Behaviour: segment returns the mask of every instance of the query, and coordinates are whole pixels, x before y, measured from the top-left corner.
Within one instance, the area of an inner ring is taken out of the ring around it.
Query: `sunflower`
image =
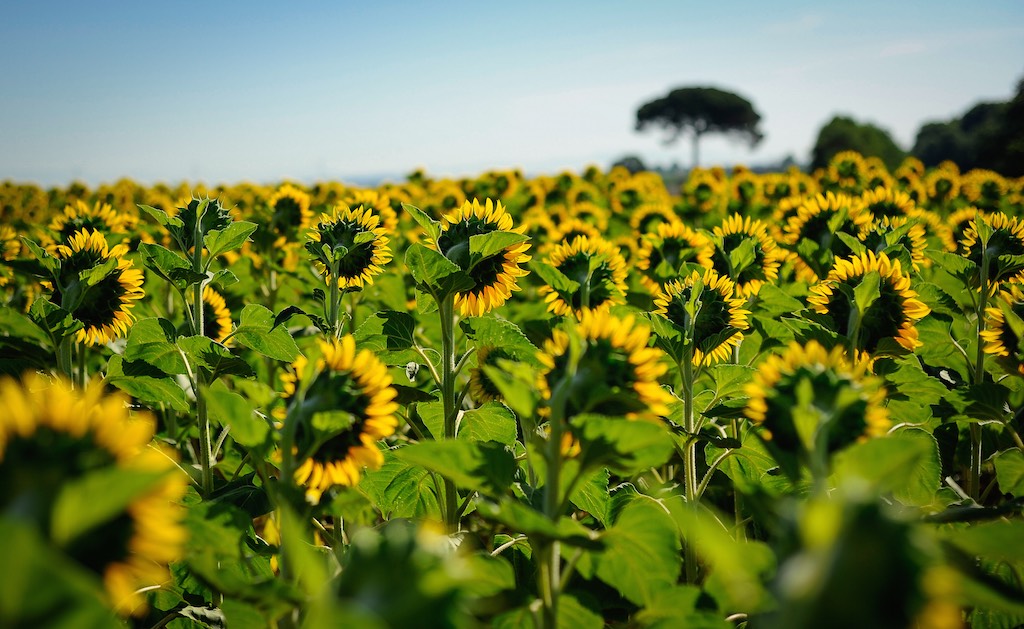
[[[1007,182],[1003,177],[994,171],[982,169],[973,169],[964,174],[961,178],[961,194],[969,203],[987,211],[995,210],[1006,193],[1007,189]]]
[[[644,235],[637,257],[636,269],[642,272],[641,283],[655,295],[665,283],[678,277],[680,267],[683,263],[692,262],[708,268],[712,267],[713,244],[707,236],[688,227],[680,222],[659,224],[655,233]]]
[[[500,391],[483,369],[484,366],[499,367],[499,360],[514,360],[518,358],[512,353],[500,347],[485,346],[478,348],[476,353],[477,367],[470,370],[469,391],[473,399],[480,404],[491,401],[499,401],[503,397]]]
[[[361,206],[371,209],[381,217],[382,226],[389,234],[394,233],[398,226],[398,215],[392,207],[390,199],[387,194],[372,190],[353,190],[348,191],[341,200],[351,207]]]
[[[436,243],[437,249],[461,268],[465,270],[474,282],[474,287],[456,293],[455,302],[464,316],[479,316],[502,305],[510,298],[513,291],[521,290],[516,281],[529,273],[522,266],[531,259],[525,252],[532,246],[526,241],[505,248],[496,254],[484,259],[471,268],[469,264],[469,241],[472,236],[491,233],[497,231],[524,233],[524,227],[513,228],[512,220],[501,203],[488,199],[482,205],[475,199],[471,202],[466,202],[458,209],[444,216],[441,222],[441,232]]]
[[[394,414],[398,409],[397,394],[386,366],[369,350],[356,351],[354,336],[347,335],[342,338],[319,343],[322,354],[319,373],[307,391],[304,402],[313,412],[309,423],[315,428],[317,423],[316,412],[341,412],[350,414],[350,423],[340,430],[333,424],[327,434],[315,435],[311,427],[300,423],[297,438],[301,451],[307,456],[295,472],[295,481],[307,487],[306,496],[311,503],[318,503],[322,494],[334,486],[354,486],[359,482],[363,466],[376,470],[384,461],[376,442],[393,434],[398,423]]]
[[[648,347],[650,332],[646,326],[636,325],[634,317],[617,318],[604,311],[589,311],[584,312],[575,330],[583,345],[583,350],[570,383],[564,417],[590,412],[608,415],[623,415],[634,419],[666,417],[673,398],[657,381],[667,370],[661,350]],[[569,336],[562,330],[555,330],[553,337],[546,342],[538,358],[542,365],[537,384],[543,399],[550,401],[552,390],[566,375],[569,359]]]
[[[828,192],[805,200],[796,210],[796,214],[790,217],[782,237],[782,243],[795,252],[797,279],[814,282],[827,272],[835,258],[850,256],[854,251],[835,234],[842,232],[858,238],[872,221],[873,217],[863,206],[862,201],[856,197]],[[806,258],[799,248],[802,239],[809,239],[824,256],[820,259]]]
[[[998,306],[987,306],[985,314],[985,329],[980,334],[985,343],[984,348],[985,353],[995,356],[997,361],[1010,371],[1024,375],[1024,347],[1013,326],[1007,325],[1006,316],[1002,308]],[[1000,292],[1000,299],[1012,316],[1019,318],[1024,317],[1024,292],[1019,284],[1010,284]]]
[[[807,301],[817,313],[831,316],[839,333],[853,340],[856,349],[874,353],[883,339],[892,339],[906,350],[912,351],[921,345],[915,323],[930,313],[930,309],[917,298],[917,293],[910,288],[910,278],[904,275],[898,260],[890,260],[885,253],[876,254],[870,250],[858,256],[837,261],[825,280],[811,287]],[[859,317],[859,326],[850,330],[851,313],[858,309],[850,296],[866,277],[875,272],[879,278],[879,295]]]
[[[1010,217],[1000,211],[986,215],[981,218],[992,230],[987,242],[988,262],[987,277],[992,286],[1001,281],[1009,281],[1024,278],[1024,272],[1018,264],[999,260],[1003,256],[1024,256],[1024,222],[1019,221],[1017,217]],[[972,219],[964,231],[961,243],[962,255],[981,267],[985,252],[978,239],[978,218]]]
[[[910,215],[915,209],[914,203],[908,194],[890,187],[877,187],[863,193],[860,197],[863,206],[876,220],[884,217],[893,218]]]
[[[901,163],[895,172],[898,173],[905,172],[921,178],[925,173],[925,165],[919,158],[912,156],[907,156]]]
[[[276,233],[289,234],[298,233],[312,225],[314,218],[314,214],[310,207],[310,195],[297,187],[290,184],[283,184],[269,199],[267,204],[271,214],[268,228]]]
[[[682,184],[681,189],[682,198],[686,206],[704,214],[716,212],[724,208],[728,201],[728,193],[725,180],[715,176],[712,172],[700,169],[695,169],[690,172],[686,181]]]
[[[569,243],[559,243],[549,255],[548,263],[578,285],[573,291],[561,290],[547,285],[540,287],[539,294],[544,295],[549,310],[557,315],[572,315],[579,318],[584,311],[592,309],[606,310],[615,304],[625,303],[627,269],[625,261],[616,246],[601,238],[592,239],[585,236],[578,236]]]
[[[86,326],[77,332],[75,340],[90,346],[107,343],[126,334],[129,326],[136,319],[130,312],[135,302],[143,297],[143,271],[133,268],[132,262],[122,257],[127,253],[127,246],[119,245],[109,249],[102,232],[83,230],[70,237],[67,244],[58,245],[55,255],[61,262],[58,286],[54,287],[53,301],[60,305],[62,298],[61,291],[77,281],[80,273],[91,270],[113,259],[117,260],[117,265],[101,280],[86,290],[81,302],[74,307],[72,315]]]
[[[945,220],[951,232],[951,236],[956,244],[963,241],[965,231],[970,226],[971,222],[980,217],[987,215],[975,206],[968,206],[959,209],[950,214]],[[955,247],[954,250],[960,247]]]
[[[126,217],[113,209],[110,205],[98,202],[91,207],[82,200],[77,200],[68,205],[49,224],[47,228],[57,236],[54,240],[46,243],[47,250],[52,254],[60,244],[67,244],[71,237],[81,231],[98,231],[104,235],[123,234],[127,233],[126,224]]]
[[[706,269],[703,274],[696,270],[685,279],[668,283],[655,299],[655,314],[663,316],[684,334],[688,334],[688,328],[692,325],[693,356],[692,363],[698,367],[729,359],[733,350],[741,342],[750,312],[743,308],[744,300],[735,298],[733,282],[727,277],[719,275],[714,269]],[[699,306],[692,318],[686,309],[693,296],[695,286],[700,286]]]
[[[608,227],[609,216],[608,211],[604,208],[591,201],[577,201],[570,204],[567,209],[568,218],[577,219],[592,225],[600,232],[606,231]]]
[[[636,209],[649,200],[645,198],[643,185],[632,176],[626,179],[614,181],[609,191],[609,198],[611,210],[616,214],[625,215],[631,215]]]
[[[386,230],[380,226],[380,216],[361,206],[354,209],[341,203],[333,208],[332,214],[321,214],[319,221],[309,233],[310,243],[306,245],[317,257],[316,267],[329,286],[332,281],[330,265],[333,261],[321,250],[328,246],[338,258],[334,261],[338,266],[338,288],[359,287],[373,283],[373,277],[383,272],[383,266],[392,259]]]
[[[868,167],[863,157],[855,151],[842,151],[835,154],[830,160],[824,180],[840,191],[854,193],[860,192],[868,172]]]
[[[21,243],[17,232],[11,227],[7,225],[0,225],[0,261],[13,260],[21,253]],[[14,276],[10,267],[0,262],[0,287],[7,285]]]
[[[49,382],[38,374],[27,374],[21,383],[9,378],[0,379],[0,487],[0,510],[32,521],[48,535],[56,501],[61,488],[93,471],[122,469],[125,475],[153,473],[163,476],[120,512],[69,540],[52,540],[67,555],[102,578],[110,604],[124,614],[139,610],[145,605],[139,588],[161,584],[171,579],[166,566],[180,557],[185,537],[181,509],[175,504],[186,493],[187,477],[177,471],[172,454],[148,447],[156,426],[149,414],[128,415],[128,398],[120,393],[105,395],[102,386],[77,391],[64,381]]]
[[[578,218],[573,218],[551,223],[552,228],[547,235],[545,244],[542,246],[545,253],[549,253],[553,247],[574,241],[577,237],[585,237],[594,240],[601,239],[601,233],[598,228],[590,223]]]
[[[958,196],[960,192],[960,180],[959,173],[940,168],[932,171],[924,177],[924,184],[926,188],[928,199],[933,203],[943,206],[950,202]]]
[[[860,235],[860,239],[868,250],[880,253],[889,247],[897,245],[901,246],[907,251],[910,264],[914,271],[919,271],[921,267],[930,265],[931,260],[925,257],[925,249],[927,248],[925,224],[923,219],[914,219],[907,216],[896,217],[892,218],[886,216],[872,223],[870,228]]]
[[[729,196],[737,210],[748,211],[761,205],[764,201],[770,180],[773,191],[780,186],[781,182],[775,184],[775,179],[788,179],[783,175],[773,176],[760,176],[748,170],[745,170],[734,175],[728,180]],[[791,193],[787,191],[782,197],[787,196]]]
[[[815,450],[817,444],[823,444],[827,452],[833,452],[853,443],[884,435],[892,424],[884,404],[886,393],[880,379],[869,374],[866,362],[847,360],[842,346],[827,350],[816,341],[810,341],[805,347],[793,341],[783,354],[771,356],[761,363],[745,391],[749,397],[744,413],[759,429],[759,435],[778,452],[799,453]],[[820,430],[827,430],[824,441],[820,440]]]
[[[210,286],[206,286],[202,294],[204,313],[203,311],[204,335],[217,341],[221,341],[231,333],[232,329],[231,311],[227,308],[224,297]]]
[[[566,202],[570,208],[578,204],[596,204],[605,200],[605,196],[595,184],[584,180],[575,180],[566,193]],[[607,220],[608,210],[602,207],[601,210]]]
[[[733,214],[720,225],[713,228],[714,252],[712,256],[713,267],[720,274],[731,278],[735,283],[737,296],[744,297],[756,295],[764,284],[777,280],[780,263],[775,242],[767,233],[767,226],[759,220],[752,220],[749,216],[745,218],[738,214]],[[749,242],[753,257],[741,268],[733,268],[732,253],[742,246],[745,242]]]
[[[633,231],[641,235],[655,232],[663,224],[676,224],[681,222],[678,216],[668,203],[646,203],[636,208],[630,216],[629,222]]]

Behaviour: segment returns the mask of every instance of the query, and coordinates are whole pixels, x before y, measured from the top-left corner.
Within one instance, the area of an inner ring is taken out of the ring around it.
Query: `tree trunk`
[[[695,169],[700,166],[699,157],[699,144],[700,138],[702,134],[698,131],[694,131],[692,145],[692,157],[693,159],[691,168]]]

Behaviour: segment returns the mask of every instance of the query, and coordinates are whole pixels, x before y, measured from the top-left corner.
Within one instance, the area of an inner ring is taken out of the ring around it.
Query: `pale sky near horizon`
[[[922,122],[956,116],[978,101],[1007,100],[1024,74],[1024,2],[801,2],[589,1],[501,3],[457,2],[167,2],[7,2],[0,25],[0,178],[60,186],[76,179],[95,184],[127,176],[143,182],[208,182],[397,178],[419,166],[436,176],[473,175],[492,168],[521,167],[529,173],[579,171],[591,163],[605,167],[624,154],[637,154],[650,165],[689,164],[689,144],[662,145],[660,132],[635,133],[635,108],[679,85],[711,85],[737,92],[754,102],[767,139],[755,150],[719,137],[702,144],[702,163],[773,163],[788,155],[805,162],[819,128],[838,112],[880,125],[908,148]]]

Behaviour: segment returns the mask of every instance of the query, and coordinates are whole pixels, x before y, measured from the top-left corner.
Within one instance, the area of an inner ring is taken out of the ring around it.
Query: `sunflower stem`
[[[976,352],[976,361],[974,367],[974,385],[979,385],[983,383],[985,376],[985,361],[984,342],[982,335],[985,330],[985,314],[989,289],[988,285],[989,249],[987,240],[983,248],[980,272],[980,293],[977,305],[976,317],[977,321]],[[981,493],[980,477],[982,458],[982,432],[980,424],[975,422],[970,425],[971,446],[970,457],[970,473],[968,487],[968,492],[972,499],[979,501]]]
[[[209,496],[213,489],[212,469],[213,465],[213,448],[212,437],[205,397],[206,379],[201,368],[197,367],[194,377],[194,392],[196,399],[196,411],[200,442],[200,461],[202,473],[202,486],[204,496]],[[203,295],[205,280],[200,280],[193,285],[192,304],[192,320],[194,336],[204,335],[204,318]],[[203,236],[202,223],[203,213],[197,213],[194,231],[192,265],[194,274],[205,274],[203,263]]]
[[[84,343],[76,343],[75,350],[77,361],[77,367],[75,373],[75,387],[80,390],[84,390],[87,381],[86,366],[86,354],[87,350]]]
[[[554,524],[558,522],[562,509],[562,502],[560,498],[562,463],[562,443],[564,415],[569,388],[575,369],[570,366],[570,372],[555,388],[551,397],[548,440],[546,444],[546,475],[543,498],[543,508],[545,516]],[[542,605],[543,626],[547,629],[557,628],[558,606],[561,581],[560,543],[553,540],[539,547],[539,572],[538,576]]]
[[[329,309],[328,316],[332,332],[335,338],[341,338],[340,319],[340,304],[341,300],[340,289],[338,280],[339,266],[339,261],[335,258],[331,263],[330,275],[328,280],[330,293],[328,307]]]
[[[438,304],[441,327],[442,347],[441,385],[445,440],[455,439],[457,414],[455,394],[455,366],[454,329],[454,294],[450,294],[439,300]],[[453,481],[445,476],[444,483],[445,505],[444,513],[446,530],[451,534],[458,531],[458,490]]]
[[[73,382],[72,376],[73,348],[73,343],[72,336],[69,335],[63,338],[57,348],[58,373],[68,380]]]
[[[688,438],[684,451],[684,490],[687,503],[692,506],[697,504],[699,500],[697,474],[697,451],[696,428],[693,405],[693,387],[694,381],[692,347],[685,353],[678,365],[682,375],[683,419],[684,428]],[[686,583],[694,585],[697,581],[697,572],[696,557],[691,539],[687,541],[685,548],[685,557]]]

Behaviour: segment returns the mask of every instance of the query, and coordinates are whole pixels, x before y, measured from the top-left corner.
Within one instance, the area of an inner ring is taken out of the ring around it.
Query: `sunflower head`
[[[720,275],[711,268],[703,272],[695,271],[685,279],[668,282],[655,299],[655,313],[667,319],[683,338],[692,343],[692,362],[696,367],[730,359],[733,348],[738,346],[748,325],[747,320],[751,313],[743,308],[744,300],[734,298],[734,284],[728,277]]]
[[[556,245],[548,257],[548,262],[577,286],[542,286],[538,292],[545,297],[549,311],[559,315],[571,314],[578,318],[586,309],[608,310],[612,305],[624,303],[625,299],[627,271],[625,261],[616,246],[601,238],[591,239],[582,235],[569,242]]]
[[[398,226],[398,215],[392,206],[390,198],[387,194],[373,190],[362,190],[352,189],[346,194],[344,200],[351,207],[361,206],[371,209],[375,213],[380,216],[382,225],[386,232],[390,234],[394,233]]]
[[[223,296],[210,286],[205,286],[202,297],[204,311],[203,321],[204,335],[218,341],[222,341],[232,332],[232,324],[231,313],[227,306]]]
[[[974,169],[964,174],[961,178],[961,193],[968,202],[986,211],[996,210],[1007,191],[1007,182],[1003,177],[994,171],[982,169]]]
[[[772,177],[762,177],[748,170],[734,174],[728,181],[729,195],[734,207],[748,211],[762,204],[770,185],[773,194],[779,194],[779,188],[784,187],[788,188],[788,184],[783,181],[777,181]],[[778,175],[779,179],[786,180],[785,175]],[[792,192],[787,191],[782,194],[783,198]]]
[[[868,174],[868,166],[862,155],[854,151],[842,151],[835,154],[830,161],[827,170],[825,181],[832,186],[844,192],[857,193],[861,191]]]
[[[713,267],[719,274],[729,277],[735,284],[737,296],[749,296],[756,295],[764,284],[774,282],[778,277],[780,262],[775,241],[768,235],[766,225],[760,221],[734,214],[713,229],[714,252],[712,257]]]
[[[27,374],[20,383],[7,377],[0,381],[0,510],[35,525],[59,550],[102,579],[110,605],[124,614],[142,611],[145,602],[138,590],[168,581],[167,564],[180,558],[185,537],[180,506],[176,504],[186,492],[187,478],[176,469],[174,454],[149,447],[156,423],[148,414],[129,415],[127,398],[119,393],[106,395],[101,387],[91,387],[83,392],[62,381],[49,382],[37,374]],[[68,537],[55,525],[54,510],[67,486],[93,473],[107,474],[106,483],[117,483],[117,478],[150,477],[150,481],[121,509],[102,522]]]
[[[88,232],[84,230],[72,235],[67,244],[57,246],[55,255],[60,261],[59,276],[52,300],[70,310],[75,318],[82,322],[84,327],[76,333],[76,340],[87,345],[103,344],[126,335],[128,328],[135,319],[131,312],[135,302],[145,296],[142,289],[143,275],[141,270],[133,268],[133,263],[123,257],[127,252],[127,247],[122,244],[109,249],[103,234],[97,231]],[[108,267],[108,271],[97,281],[83,288],[82,275],[102,266]],[[77,295],[72,303],[63,303],[68,295]]]
[[[654,234],[644,235],[637,257],[636,269],[641,271],[641,283],[655,295],[665,283],[680,278],[681,270],[685,264],[692,263],[708,268],[712,267],[713,244],[707,236],[688,227],[680,222],[659,224]]]
[[[1024,277],[1024,267],[1014,259],[1008,259],[1003,256],[1024,256],[1024,222],[1019,221],[1017,217],[1010,217],[1000,211],[972,219],[964,231],[961,243],[961,250],[963,255],[980,267],[987,256],[987,269],[985,269],[990,287],[1002,281],[1010,281]]]
[[[836,331],[850,339],[855,350],[873,354],[879,350],[893,351],[899,348],[882,346],[883,341],[892,340],[907,351],[912,351],[921,345],[915,323],[930,313],[930,309],[917,298],[917,293],[911,289],[910,278],[904,274],[898,260],[892,260],[884,253],[876,254],[871,250],[860,255],[837,261],[826,279],[812,287],[807,301],[817,313],[831,317]],[[878,290],[867,290],[876,286]]]
[[[716,176],[713,172],[700,169],[693,169],[681,187],[682,197],[687,206],[701,213],[708,213],[715,212],[724,208],[728,201],[728,194],[726,181]]]
[[[270,230],[279,233],[286,233],[295,234],[311,226],[314,216],[310,208],[311,200],[309,194],[297,187],[290,184],[284,184],[266,201],[270,212]]]
[[[318,374],[306,390],[297,419],[296,443],[301,461],[295,473],[295,481],[306,486],[306,498],[316,505],[324,492],[335,486],[353,486],[359,482],[364,466],[376,470],[383,462],[383,456],[377,446],[378,441],[394,433],[398,423],[394,414],[398,409],[397,394],[386,366],[369,350],[356,351],[355,338],[349,335],[340,339],[319,343],[322,354]]]
[[[886,392],[879,379],[869,374],[866,362],[849,361],[841,347],[828,350],[813,340],[803,347],[794,341],[783,354],[771,356],[760,365],[746,389],[749,399],[744,413],[757,426],[759,434],[788,475],[799,479],[799,463],[807,463],[812,452],[821,460],[828,455],[854,443],[885,434],[891,423],[885,406]]]
[[[21,242],[17,233],[10,225],[0,225],[0,261],[15,259],[21,253]],[[7,285],[14,277],[13,272],[10,267],[4,265],[0,262],[0,287]]]
[[[924,183],[929,201],[935,204],[943,206],[956,198],[960,192],[960,180],[959,173],[941,168],[937,168],[924,177]]]
[[[1009,284],[1003,287],[995,304],[986,309],[985,318],[985,329],[980,333],[984,343],[984,352],[995,357],[996,361],[1008,372],[1024,376],[1024,313],[1024,291],[1020,284]]]
[[[578,352],[571,351],[569,334],[558,329],[537,356],[542,365],[537,384],[544,400],[551,405],[553,392],[565,387],[565,404],[562,415],[566,419],[585,413],[595,413],[613,416],[623,415],[629,418],[657,418],[667,416],[672,397],[657,381],[667,370],[660,350],[648,346],[651,331],[645,326],[637,325],[632,315],[620,320],[606,312],[583,312],[574,334],[579,341]]]
[[[116,234],[125,234],[127,230],[127,217],[116,211],[108,204],[98,202],[91,206],[81,200],[75,200],[64,208],[62,212],[53,218],[47,228],[56,235],[53,243],[48,249],[52,251],[60,244],[66,244],[74,234],[80,231],[98,231],[105,235]]]
[[[862,207],[869,212],[874,219],[903,217],[912,214],[916,206],[908,194],[891,187],[877,187],[861,194]]]
[[[903,263],[904,268],[912,268],[915,272],[930,264],[930,260],[924,256],[927,245],[925,223],[923,218],[913,218],[906,216],[891,218],[887,216],[875,221],[859,238],[867,249],[879,253],[887,251],[894,257],[898,257]]]
[[[307,250],[315,256],[317,269],[329,286],[333,280],[332,269],[337,268],[337,280],[340,288],[360,288],[373,282],[373,278],[383,272],[383,268],[392,258],[386,230],[380,226],[379,216],[363,206],[353,209],[345,204],[336,205],[331,214],[321,214],[319,221],[309,233],[309,240],[306,245]]]
[[[500,347],[485,346],[478,348],[476,354],[477,366],[470,371],[470,392],[474,400],[481,404],[492,401],[502,401],[502,395],[500,390],[494,383],[483,368],[484,366],[500,367],[500,360],[517,360],[515,354]]]
[[[789,219],[782,240],[783,244],[795,253],[796,272],[799,279],[812,282],[827,274],[835,258],[846,257],[854,253],[849,245],[836,234],[843,233],[856,239],[870,224],[873,217],[864,207],[860,198],[830,193],[806,199]]]
[[[456,210],[445,215],[441,222],[441,230],[436,243],[437,249],[447,258],[469,274],[474,283],[473,287],[459,291],[455,296],[455,304],[465,316],[479,316],[502,305],[510,298],[513,291],[520,290],[517,281],[529,272],[521,266],[531,259],[526,253],[531,245],[524,241],[509,246],[472,264],[470,239],[475,236],[498,232],[524,233],[523,226],[516,228],[501,202],[495,202],[489,199],[483,204],[475,200],[466,202]]]
[[[630,215],[630,226],[634,232],[642,235],[656,232],[661,224],[673,224],[681,222],[671,205],[666,203],[646,203],[636,208]]]

